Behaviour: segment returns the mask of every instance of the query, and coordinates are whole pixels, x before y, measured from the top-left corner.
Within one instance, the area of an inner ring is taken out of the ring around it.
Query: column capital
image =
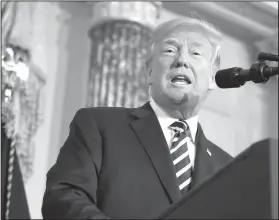
[[[155,25],[156,27],[157,20],[160,16],[160,13],[162,5],[161,2],[152,2],[147,1],[145,2],[93,2],[93,12],[92,16],[93,26],[106,21],[111,20],[128,20],[137,22],[152,29]]]

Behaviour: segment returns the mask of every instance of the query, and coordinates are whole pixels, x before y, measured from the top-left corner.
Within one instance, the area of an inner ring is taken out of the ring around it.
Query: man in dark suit
[[[70,126],[70,133],[58,156],[56,163],[47,174],[47,182],[42,209],[43,218],[76,218],[80,219],[137,218],[156,218],[172,204],[215,173],[233,159],[227,153],[206,139],[198,120],[198,112],[209,91],[214,88],[214,64],[218,57],[221,34],[207,22],[191,18],[174,20],[164,23],[156,29],[151,43],[149,56],[146,63],[150,90],[150,101],[141,107],[135,109],[104,107],[82,109],[77,112]]]

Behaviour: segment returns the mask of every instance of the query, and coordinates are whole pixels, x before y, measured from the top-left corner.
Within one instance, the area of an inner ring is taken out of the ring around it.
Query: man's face
[[[148,76],[148,82],[151,86],[151,94],[154,100],[161,106],[173,109],[185,108],[186,107],[195,108],[201,104],[206,97],[212,77],[211,68],[212,47],[209,41],[203,35],[199,30],[192,29],[187,32],[183,27],[181,28],[177,28],[172,31],[155,44],[153,57],[150,63],[151,72]]]

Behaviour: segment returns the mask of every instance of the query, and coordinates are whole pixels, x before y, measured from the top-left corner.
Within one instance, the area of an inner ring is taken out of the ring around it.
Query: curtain
[[[11,140],[6,136],[5,127],[3,123],[1,123],[1,208],[2,212],[1,215],[1,219],[30,219],[27,201],[21,172],[19,165],[17,156],[16,151],[11,148]]]
[[[3,99],[1,99],[2,103],[1,108],[1,164],[1,219],[30,219],[27,201],[25,192],[23,179],[16,150],[16,148],[11,146],[12,140],[7,136],[7,132],[6,128],[7,126],[3,120]],[[2,55],[3,57],[3,52],[10,42],[9,41],[11,34],[15,24],[17,8],[17,2],[1,2],[1,16],[2,36],[1,47]],[[4,89],[3,70],[3,66],[2,64],[1,75],[1,88]]]

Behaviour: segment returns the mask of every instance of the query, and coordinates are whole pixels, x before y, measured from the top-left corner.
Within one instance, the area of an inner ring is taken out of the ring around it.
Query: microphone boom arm
[[[224,89],[225,88],[237,88],[242,86],[248,81],[252,81],[255,83],[266,83],[269,79],[271,76],[278,75],[278,66],[276,67],[270,67],[264,62],[265,60],[278,62],[278,55],[275,55],[261,52],[258,57],[258,61],[257,61],[251,65],[250,69],[245,70],[239,67],[235,67],[223,70],[219,70],[216,74],[215,79],[217,86]]]

